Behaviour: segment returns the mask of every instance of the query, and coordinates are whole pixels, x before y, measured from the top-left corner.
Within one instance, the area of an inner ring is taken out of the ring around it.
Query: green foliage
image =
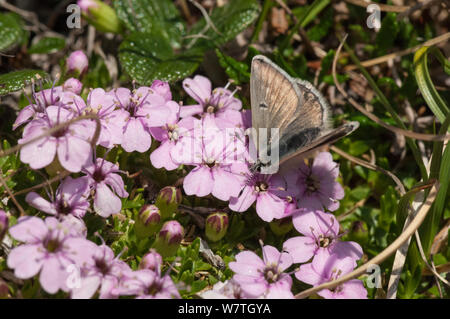
[[[64,38],[54,37],[44,37],[30,47],[28,51],[31,55],[36,53],[38,54],[51,53],[61,50],[65,47],[65,40]]]
[[[46,78],[48,76],[45,72],[38,70],[22,70],[20,71],[12,72],[0,75],[0,96],[19,90],[29,84],[32,79],[37,79],[37,75],[42,78]]]
[[[206,20],[203,18],[192,27],[188,34],[185,34],[184,25],[179,18],[179,14],[171,1],[165,0],[153,1],[135,0],[131,2],[123,1],[115,1],[115,8],[120,18],[132,33],[127,36],[119,49],[119,56],[122,66],[131,77],[141,84],[150,84],[154,79],[158,79],[173,82],[186,77],[193,73],[199,65],[206,50],[214,48],[224,44],[250,25],[256,18],[259,11],[259,6],[255,0],[233,1],[223,7],[217,8],[210,14],[216,30],[207,24]],[[172,49],[181,49],[179,53],[175,53]]]
[[[6,51],[12,47],[21,43],[25,40],[27,36],[27,32],[23,28],[23,23],[20,17],[13,13],[0,13],[0,51]]]
[[[244,83],[248,83],[250,79],[249,67],[247,63],[240,62],[231,57],[224,54],[218,49],[216,49],[216,54],[219,59],[219,62],[221,66],[226,72],[230,79],[234,80],[237,85]]]

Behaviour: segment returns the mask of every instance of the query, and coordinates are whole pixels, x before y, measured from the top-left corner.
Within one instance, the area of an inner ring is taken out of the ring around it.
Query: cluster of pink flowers
[[[36,217],[22,217],[9,231],[12,237],[22,243],[11,251],[8,258],[8,265],[19,279],[28,279],[38,274],[42,288],[50,294],[61,290],[70,293],[73,298],[90,298],[97,294],[101,298],[116,298],[122,295],[133,295],[139,298],[180,298],[179,294],[169,275],[161,273],[162,257],[153,251],[142,260],[141,269],[133,271],[106,244],[98,245],[86,238],[87,230],[82,218],[91,209],[104,219],[121,212],[123,198],[128,197],[119,166],[96,156],[97,145],[106,148],[106,155],[112,148],[121,146],[126,152],[147,152],[155,139],[160,144],[150,155],[150,162],[154,167],[172,170],[184,165],[192,168],[182,181],[185,194],[201,197],[210,195],[228,203],[230,210],[244,213],[255,201],[257,215],[267,223],[275,219],[291,218],[297,231],[303,235],[289,239],[284,244],[282,253],[268,244],[262,248],[263,260],[253,252],[245,251],[236,255],[236,260],[228,265],[236,273],[230,282],[218,284],[209,294],[236,298],[292,298],[292,276],[285,271],[294,264],[302,264],[294,272],[297,279],[314,286],[336,278],[352,270],[362,255],[362,249],[357,243],[339,241],[339,222],[329,211],[336,210],[345,193],[336,179],[340,170],[328,152],[319,153],[312,164],[300,163],[297,168],[281,174],[266,175],[251,171],[245,130],[250,126],[250,112],[242,109],[242,104],[227,87],[212,89],[210,80],[199,75],[183,81],[183,89],[197,104],[184,106],[172,100],[172,95],[168,83],[156,80],[150,87],[140,87],[136,89],[119,88],[107,91],[101,88],[92,89],[85,100],[80,96],[82,85],[77,79],[71,78],[61,85],[33,93],[30,103],[18,115],[14,128],[24,125],[20,159],[34,169],[55,165],[76,174],[76,178],[69,176],[62,180],[54,195],[49,194],[47,200],[34,191],[26,195],[27,203],[42,212],[52,215],[43,219]],[[332,291],[320,291],[320,295],[326,298],[365,298],[366,292],[360,280],[352,280]],[[95,115],[99,121],[85,117],[80,120],[73,120],[86,115]],[[77,277],[71,276],[70,267],[76,267]],[[58,126],[51,135],[44,133]]]

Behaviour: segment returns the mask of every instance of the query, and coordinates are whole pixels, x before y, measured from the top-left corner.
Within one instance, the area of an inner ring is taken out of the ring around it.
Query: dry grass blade
[[[336,64],[344,43],[348,35],[346,35],[337,50],[335,56],[333,60],[332,69],[332,73],[335,85],[338,90],[350,103],[354,107],[359,111],[365,115],[370,119],[376,123],[389,130],[393,132],[413,139],[429,141],[441,141],[450,140],[450,134],[443,135],[439,135],[419,133],[399,128],[385,123],[375,115],[367,110],[361,105],[348,95],[339,83],[336,72]]]
[[[9,196],[12,200],[19,211],[21,216],[25,216],[26,214],[24,210],[18,201],[17,201],[9,187],[8,187],[4,178],[3,177],[3,173],[0,169],[0,181],[3,186],[8,194],[9,194]]]
[[[346,2],[362,7],[367,7],[370,5],[374,4],[380,7],[380,10],[386,12],[396,12],[398,13],[406,11],[410,9],[412,7],[406,6],[402,6],[388,5],[370,1],[368,0],[345,0]]]
[[[424,203],[420,208],[415,217],[398,238],[379,254],[367,262],[350,273],[330,282],[325,283],[306,290],[296,295],[295,298],[305,298],[316,292],[326,289],[332,289],[344,283],[349,280],[356,278],[366,273],[366,272],[371,265],[378,265],[385,260],[396,251],[412,236],[422,223],[427,215],[435,199],[438,192],[438,182],[435,182],[432,186],[430,193]]]
[[[450,37],[450,32],[445,33],[439,36],[429,40],[423,43],[407,49],[381,56],[370,60],[362,61],[361,64],[364,67],[370,67],[379,64],[387,62],[397,57],[400,57],[414,52],[425,46],[431,46],[447,41]],[[345,71],[349,71],[359,68],[355,65],[349,65],[343,68]]]
[[[333,145],[332,146],[331,144],[330,149],[343,157],[357,164],[372,170],[380,172],[390,177],[395,183],[398,187],[401,195],[404,195],[406,192],[404,186],[397,176],[391,172],[371,163],[368,162],[358,158],[354,157]]]
[[[30,192],[50,185],[54,183],[63,179],[71,174],[69,171],[63,171],[56,176],[39,184],[19,191],[18,191],[8,197],[12,198],[12,196],[16,196]]]

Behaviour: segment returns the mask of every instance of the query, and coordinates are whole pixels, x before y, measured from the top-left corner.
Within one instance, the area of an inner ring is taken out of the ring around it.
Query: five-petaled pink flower
[[[230,262],[229,266],[235,273],[233,280],[239,284],[243,292],[250,298],[256,298],[261,297],[271,299],[279,299],[294,298],[291,291],[292,281],[290,275],[283,272],[292,265],[292,259],[290,255],[284,252],[280,253],[274,246],[267,245],[262,248],[263,254],[263,260],[252,251],[246,251],[236,254],[236,262]]]
[[[14,273],[17,278],[26,279],[33,277],[40,272],[39,281],[43,289],[47,292],[53,294],[60,290],[68,292],[70,287],[67,286],[67,279],[70,274],[67,270],[69,266],[73,265],[80,266],[89,260],[91,252],[95,247],[94,243],[85,239],[80,232],[78,227],[75,227],[70,219],[65,219],[61,222],[53,217],[47,217],[45,221],[37,217],[28,217],[20,217],[17,224],[10,228],[9,232],[13,238],[24,243],[10,251],[7,262],[8,267],[14,269]]]

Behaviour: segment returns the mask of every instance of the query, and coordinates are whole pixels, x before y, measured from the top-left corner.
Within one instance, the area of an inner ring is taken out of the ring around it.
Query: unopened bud
[[[168,82],[166,82],[159,80],[154,80],[151,86],[151,89],[156,93],[160,95],[167,101],[172,100],[172,96]]]
[[[154,244],[154,248],[160,253],[162,257],[166,257],[173,256],[176,252],[179,246],[184,235],[184,230],[180,223],[176,221],[172,220],[165,223],[162,227],[158,235]]]
[[[4,210],[0,210],[0,244],[2,240],[8,229],[9,223],[9,218],[7,214]]]
[[[279,236],[285,235],[286,234],[290,231],[292,230],[293,226],[292,222],[292,218],[290,217],[291,216],[287,217],[275,220],[269,223],[269,225],[273,233]]]
[[[139,266],[139,269],[148,269],[156,272],[160,271],[160,270],[162,263],[162,256],[155,251],[157,250],[151,249],[142,259]]]
[[[162,189],[158,195],[155,202],[156,206],[160,209],[162,218],[164,220],[173,217],[173,216],[182,200],[182,197],[180,189],[172,186],[167,186]]]
[[[80,75],[86,72],[88,68],[88,59],[85,53],[81,50],[77,50],[77,51],[72,52],[69,56],[66,61],[67,69],[68,72],[80,74]]]
[[[82,89],[82,84],[78,79],[72,78],[70,78],[64,82],[63,87],[63,91],[68,91],[76,94],[80,94]]]
[[[209,215],[206,220],[205,225],[205,233],[207,238],[212,241],[218,241],[222,239],[226,235],[229,224],[229,219],[227,214],[222,212],[216,212]]]
[[[159,209],[154,205],[147,204],[143,206],[138,214],[135,224],[135,228],[136,234],[138,238],[146,238],[152,235],[157,232],[160,225],[161,215]]]
[[[89,24],[93,25],[96,29],[102,32],[121,33],[122,27],[120,21],[114,9],[105,3],[101,1],[97,0],[78,0],[78,4],[82,11],[83,17],[87,20]]]

